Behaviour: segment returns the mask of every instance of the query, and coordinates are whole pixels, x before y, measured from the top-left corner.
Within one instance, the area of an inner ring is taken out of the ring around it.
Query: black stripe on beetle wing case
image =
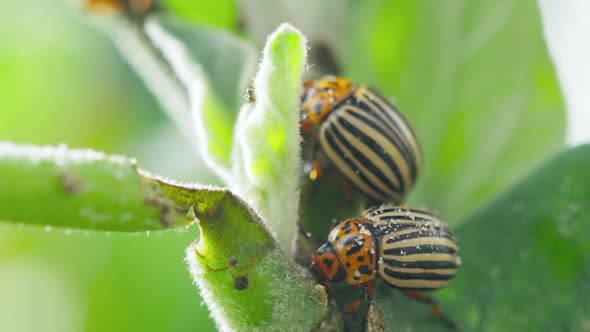
[[[447,286],[456,273],[461,260],[457,256],[459,249],[452,234],[446,225],[425,211],[388,205],[384,205],[363,211],[363,216],[371,221],[374,229],[373,233],[377,235],[379,252],[378,269],[379,277],[388,284],[394,287],[407,290],[433,290]]]
[[[390,123],[398,128],[398,132],[403,134],[403,138],[406,142],[406,146],[414,158],[415,159],[417,168],[421,167],[422,159],[421,147],[417,138],[418,137],[415,130],[409,121],[399,109],[399,108],[384,98],[375,90],[370,88],[364,87],[364,89],[357,89],[358,93],[364,93],[368,99],[379,105],[379,109],[388,109],[387,115],[390,120]]]
[[[430,231],[423,225],[408,228],[397,231],[386,232],[380,237],[379,250],[379,276],[388,284],[394,287],[409,290],[431,290],[446,287],[456,273],[459,262],[457,254],[458,248],[451,235],[440,231]]]
[[[388,124],[396,115],[387,116],[387,112],[396,112],[393,106],[385,110],[363,94],[362,101],[356,99],[356,93],[346,101],[340,104],[337,111],[333,112],[323,123],[320,132],[320,143],[324,151],[340,171],[344,173],[360,190],[378,201],[387,201],[392,198],[399,202],[412,185],[417,172],[415,160],[409,150],[408,140],[414,142],[414,137],[403,139],[398,125]],[[406,127],[402,125],[406,133],[411,133]]]
[[[355,92],[354,96],[360,101],[367,105],[366,109],[374,114],[372,115],[379,120],[379,123],[382,123],[394,137],[400,149],[403,153],[405,161],[409,166],[411,170],[411,178],[413,182],[417,176],[422,161],[421,148],[414,130],[410,123],[398,109],[374,90],[362,85]]]

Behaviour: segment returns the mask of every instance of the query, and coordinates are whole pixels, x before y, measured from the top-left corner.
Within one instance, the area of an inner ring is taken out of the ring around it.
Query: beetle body
[[[458,255],[458,247],[451,232],[444,223],[425,211],[390,205],[382,205],[364,211],[359,218],[351,218],[340,223],[330,232],[327,243],[320,248],[317,255],[313,256],[313,263],[320,276],[329,281],[345,280],[350,285],[359,286],[373,281],[377,278],[382,279],[389,286],[406,291],[433,290],[447,286],[455,275],[460,262]],[[332,266],[339,263],[337,268],[331,267],[334,271],[340,270],[339,278],[330,278],[336,274],[326,274],[326,263]],[[330,254],[325,253],[326,248],[330,248]]]
[[[305,81],[301,107],[303,115],[301,128],[304,135],[317,126],[317,140],[321,149],[329,160],[359,190],[377,202],[401,202],[404,196],[414,184],[422,163],[421,150],[412,126],[397,108],[372,89],[364,85],[357,85],[347,78],[330,76],[314,81]],[[320,170],[314,170],[316,175]],[[309,177],[314,179],[315,175]]]
[[[447,286],[455,275],[460,262],[458,254],[459,249],[451,232],[445,224],[426,211],[385,205],[364,211],[362,215],[371,221],[375,236],[378,242],[378,275],[387,285],[404,290],[434,290]]]
[[[348,284],[357,285],[372,281],[376,276],[376,267],[377,267],[375,242],[372,234],[369,229],[363,221],[351,218],[346,220],[335,228],[330,234],[328,241],[332,246],[339,262],[341,262],[346,275],[345,279]]]

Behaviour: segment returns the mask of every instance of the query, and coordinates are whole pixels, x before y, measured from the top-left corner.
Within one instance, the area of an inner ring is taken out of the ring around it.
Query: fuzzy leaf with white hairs
[[[305,70],[306,58],[306,39],[299,31],[289,24],[282,24],[267,40],[260,65],[254,81],[255,102],[253,108],[247,105],[243,107],[236,128],[236,144],[240,145],[234,148],[233,162],[234,176],[238,180],[236,188],[239,193],[253,202],[261,215],[269,224],[270,229],[275,233],[279,242],[287,253],[292,254],[294,250],[299,194],[298,184],[300,160],[300,144],[301,140],[299,130],[300,112],[298,111],[302,76]]]
[[[0,143],[0,220],[24,224],[79,229],[130,232],[157,230],[186,226],[196,219],[200,229],[200,239],[187,249],[187,259],[194,278],[220,329],[241,331],[261,329],[272,331],[286,331],[295,326],[308,331],[317,326],[327,311],[325,301],[320,301],[315,284],[309,274],[286,257],[258,215],[241,199],[226,189],[200,185],[176,183],[139,169],[133,160],[119,156],[109,156],[93,150],[69,150],[65,146],[45,147]]]
[[[326,302],[322,302],[311,276],[285,256],[266,228],[260,217],[237,196],[228,191],[218,191],[210,195],[212,205],[196,206],[194,212],[198,219],[202,238],[187,249],[187,259],[194,279],[200,288],[201,294],[210,309],[220,331],[291,331],[295,330],[308,331],[318,326],[327,311]]]
[[[57,147],[24,145],[5,142],[0,144],[0,220],[11,223],[27,224],[78,229],[129,232],[147,231],[183,227],[191,223],[192,219],[186,219],[187,208],[176,204],[173,199],[163,194],[157,178],[139,169],[133,160],[120,156],[110,156],[94,150],[72,150],[63,145]]]

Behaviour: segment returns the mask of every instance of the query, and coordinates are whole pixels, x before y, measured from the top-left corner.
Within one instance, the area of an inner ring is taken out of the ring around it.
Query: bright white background
[[[571,145],[590,142],[590,0],[539,0],[546,37],[550,54],[555,64],[568,111],[567,127],[567,142]]]

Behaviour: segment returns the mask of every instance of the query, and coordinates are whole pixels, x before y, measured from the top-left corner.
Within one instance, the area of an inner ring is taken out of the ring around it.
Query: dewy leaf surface
[[[464,331],[581,331],[587,330],[590,311],[590,286],[587,281],[590,276],[590,224],[587,219],[590,212],[590,144],[563,152],[465,220],[456,232],[461,251],[462,263],[456,278],[449,287],[433,294],[440,300],[443,310],[458,322]],[[380,286],[377,303],[384,312],[389,325],[414,331],[440,331],[441,327],[430,315],[428,306],[411,302],[393,290]]]

